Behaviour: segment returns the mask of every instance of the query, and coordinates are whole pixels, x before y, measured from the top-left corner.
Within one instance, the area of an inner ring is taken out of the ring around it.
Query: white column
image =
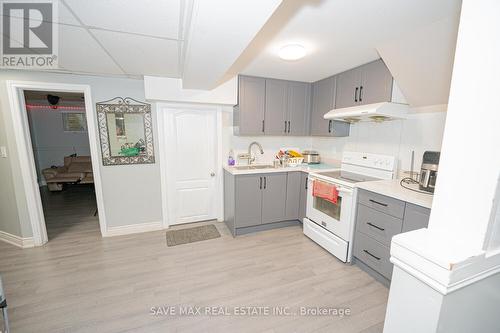
[[[384,332],[500,332],[500,321],[493,309],[500,309],[500,215],[499,210],[500,184],[500,104],[497,100],[500,93],[500,0],[463,0],[444,137],[435,195],[428,229],[423,229],[395,236],[391,245],[391,261],[395,264],[390,293]]]

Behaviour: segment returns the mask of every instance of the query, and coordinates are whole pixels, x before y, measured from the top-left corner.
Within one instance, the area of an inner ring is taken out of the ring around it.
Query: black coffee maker
[[[440,156],[440,152],[432,151],[425,151],[423,157],[420,175],[419,188],[422,190],[433,193],[435,188],[436,181]]]

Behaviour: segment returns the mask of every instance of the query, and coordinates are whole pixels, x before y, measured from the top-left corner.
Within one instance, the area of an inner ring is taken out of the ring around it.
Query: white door
[[[169,109],[167,119],[167,156],[166,160],[167,168],[167,175],[169,224],[172,225],[206,220],[215,219],[217,214],[217,162],[218,158],[217,153],[218,149],[217,130],[217,111],[205,110],[175,110]]]

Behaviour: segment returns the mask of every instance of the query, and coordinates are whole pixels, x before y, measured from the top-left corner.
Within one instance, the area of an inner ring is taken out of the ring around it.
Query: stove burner
[[[318,174],[322,176],[340,180],[350,183],[355,183],[367,181],[379,180],[380,179],[360,174],[358,174],[346,171],[338,170],[340,171],[324,172],[319,172]]]

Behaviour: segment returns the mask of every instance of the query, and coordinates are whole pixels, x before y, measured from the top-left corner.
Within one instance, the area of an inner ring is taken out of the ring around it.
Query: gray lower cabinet
[[[237,135],[260,135],[264,134],[265,110],[266,82],[264,78],[245,76],[239,76],[238,81],[238,105],[234,106],[233,121],[234,128]]]
[[[224,218],[227,225],[233,235],[244,233],[249,230],[252,231],[286,225],[298,224],[300,200],[301,172],[288,172],[240,175],[233,175],[227,171],[224,171]]]
[[[388,283],[391,278],[393,265],[390,262],[390,243],[393,236],[400,233],[427,227],[430,214],[430,209],[419,206],[376,193],[360,189],[358,193],[358,198],[356,220],[356,228],[353,249],[353,253],[356,260],[363,267],[367,267],[368,271],[384,282]]]
[[[299,221],[300,219],[301,223],[306,216],[307,204],[308,176],[308,173],[302,171],[301,176],[300,192],[299,209]]]
[[[277,222],[285,220],[285,213],[287,194],[287,173],[269,173],[267,174],[262,174],[263,183],[262,192],[262,218],[261,223],[263,224]]]
[[[323,119],[325,114],[335,108],[335,97],[336,85],[337,79],[335,75],[331,77],[312,83],[312,105],[310,121],[310,134],[314,136],[329,136],[340,137],[349,136],[350,132],[350,124],[343,122]]]
[[[403,227],[402,232],[407,232],[413,230],[421,229],[427,227],[430,216],[430,210],[426,208],[416,205],[407,202],[406,206],[404,218],[404,223]]]
[[[287,179],[286,209],[285,214],[287,220],[296,220],[300,218],[299,214],[300,210],[301,202],[301,188],[302,184],[303,172],[288,172]]]
[[[234,194],[235,198],[235,224],[239,227],[245,227],[259,225],[262,221],[262,178],[258,175],[242,175],[235,178],[235,190]]]

